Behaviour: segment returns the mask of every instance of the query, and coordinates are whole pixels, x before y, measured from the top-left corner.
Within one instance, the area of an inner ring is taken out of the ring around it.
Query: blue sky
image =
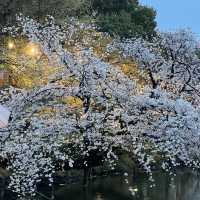
[[[157,11],[157,18],[158,28],[162,31],[171,30],[175,30],[179,28],[189,28],[200,37],[200,0],[140,0],[141,3],[152,7]]]

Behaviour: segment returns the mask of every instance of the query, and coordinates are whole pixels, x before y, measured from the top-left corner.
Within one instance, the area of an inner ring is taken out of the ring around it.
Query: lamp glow
[[[32,57],[38,56],[40,53],[39,47],[37,45],[30,43],[29,44],[26,49],[26,54]]]
[[[30,50],[31,53],[34,54],[36,53],[36,50],[33,46]]]
[[[9,49],[13,49],[15,46],[13,42],[8,42],[8,47]]]

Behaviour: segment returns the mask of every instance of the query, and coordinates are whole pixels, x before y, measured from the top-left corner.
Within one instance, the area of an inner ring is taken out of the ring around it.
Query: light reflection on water
[[[103,194],[99,193],[98,192],[95,196],[95,200],[104,200]]]
[[[64,187],[56,192],[56,200],[200,200],[200,177],[195,172],[183,171],[178,171],[177,176],[172,179],[171,180],[170,176],[164,173],[155,173],[154,176],[156,187],[151,188],[152,183],[147,180],[146,175],[140,175],[132,181],[129,177],[129,184],[125,183],[124,177],[109,177],[99,178],[92,181],[87,189],[83,189],[80,183],[69,187]]]

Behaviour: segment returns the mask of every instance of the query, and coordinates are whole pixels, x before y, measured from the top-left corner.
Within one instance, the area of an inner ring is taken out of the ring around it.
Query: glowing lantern
[[[10,111],[5,107],[1,105],[0,106],[0,128],[4,128],[7,127],[10,114]]]
[[[8,41],[8,47],[9,49],[13,49],[15,47],[14,43],[10,41],[9,43]]]
[[[32,43],[29,43],[26,49],[26,54],[33,57],[36,56],[38,56],[40,53],[39,47],[36,45]]]
[[[36,49],[34,47],[30,49],[31,53],[34,54],[36,53]]]

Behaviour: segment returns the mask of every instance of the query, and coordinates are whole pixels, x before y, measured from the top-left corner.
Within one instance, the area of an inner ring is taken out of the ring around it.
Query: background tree
[[[2,25],[6,25],[15,23],[16,19],[16,14],[22,13],[27,16],[29,16],[38,20],[42,20],[47,16],[45,15],[50,15],[54,16],[57,20],[61,21],[67,17],[68,16],[79,16],[84,13],[87,8],[86,3],[82,0],[28,0],[30,1],[23,0],[0,0],[0,11],[1,9],[0,18],[0,24]]]
[[[149,8],[145,6],[141,6],[137,0],[113,0],[109,1],[103,0],[99,1],[95,0],[91,0],[92,9],[97,12],[97,24],[101,27],[100,30],[106,32],[110,33],[112,35],[117,35],[121,37],[130,37],[141,36],[147,38],[151,38],[155,33],[156,22],[155,21],[156,12],[151,8]]]

